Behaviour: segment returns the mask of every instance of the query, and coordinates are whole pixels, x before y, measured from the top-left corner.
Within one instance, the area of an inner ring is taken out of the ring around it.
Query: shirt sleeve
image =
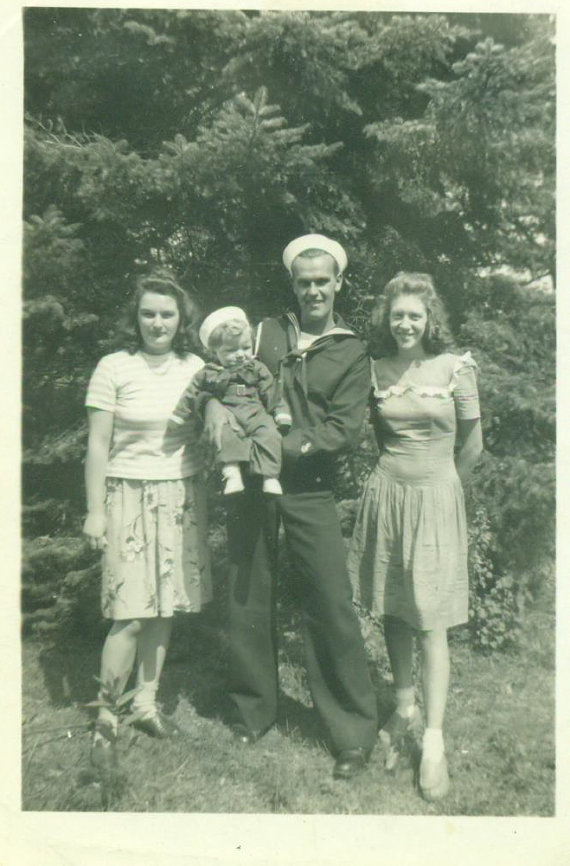
[[[257,360],[256,363],[258,392],[261,400],[267,411],[274,416],[279,415],[282,419],[286,418],[290,421],[291,415],[288,405],[282,395],[278,379],[274,377],[266,365]]]
[[[185,423],[193,414],[200,415],[203,408],[202,404],[205,397],[212,396],[204,390],[206,379],[205,367],[202,368],[196,372],[187,388],[185,390],[170,417],[170,420],[180,425]]]
[[[105,356],[98,363],[91,377],[88,387],[85,402],[86,407],[100,409],[111,412],[115,412],[117,400],[117,383],[113,363],[110,356]]]
[[[255,360],[255,368],[257,383],[257,388],[259,396],[265,408],[269,411],[273,409],[275,393],[275,381],[273,376],[265,364],[258,360]]]
[[[469,352],[457,359],[452,373],[451,387],[455,404],[456,416],[458,420],[472,420],[480,418],[480,409],[476,375],[477,364]]]

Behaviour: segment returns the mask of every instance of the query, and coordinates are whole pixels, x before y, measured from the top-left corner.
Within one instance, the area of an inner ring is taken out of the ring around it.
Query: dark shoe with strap
[[[143,732],[152,737],[160,739],[165,739],[180,736],[182,732],[178,726],[172,719],[158,711],[153,715],[134,719],[131,724],[134,728]]]
[[[349,780],[365,769],[370,757],[370,750],[360,747],[358,748],[343,750],[337,755],[332,778]]]
[[[254,745],[266,732],[253,731],[245,725],[241,723],[236,723],[231,725],[231,729],[235,739],[243,745]]]
[[[417,756],[423,730],[423,720],[419,709],[416,705],[411,716],[404,717],[395,710],[379,732],[378,737],[385,751],[385,768],[390,771],[394,770],[399,761],[403,757],[413,758]]]

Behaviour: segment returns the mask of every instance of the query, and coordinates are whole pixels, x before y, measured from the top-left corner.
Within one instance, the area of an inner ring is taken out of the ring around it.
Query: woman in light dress
[[[357,602],[384,619],[385,637],[395,685],[396,709],[379,734],[388,751],[387,766],[393,766],[407,735],[418,735],[423,727],[421,714],[416,704],[412,672],[414,636],[419,640],[424,711],[426,719],[419,776],[420,791],[426,800],[438,800],[449,791],[449,779],[442,732],[450,672],[447,629],[468,621],[467,539],[463,487],[483,448],[474,359],[469,354],[459,355],[454,352],[443,308],[429,274],[401,273],[389,282],[373,313],[373,423],[380,453],[378,462],[365,484],[347,560]]]
[[[196,612],[212,597],[206,533],[206,497],[197,445],[197,431],[193,417],[181,425],[168,424],[170,416],[194,374],[204,365],[194,351],[197,310],[169,270],[159,268],[139,279],[128,312],[129,329],[122,350],[102,357],[92,376],[85,399],[90,423],[86,467],[87,515],[83,531],[93,549],[102,550],[102,611],[112,624],[102,651],[100,705],[91,751],[92,761],[102,767],[110,764],[117,733],[117,701],[136,665],[135,724],[151,736],[166,737],[179,733],[177,725],[157,708],[156,693],[169,642],[174,611]]]

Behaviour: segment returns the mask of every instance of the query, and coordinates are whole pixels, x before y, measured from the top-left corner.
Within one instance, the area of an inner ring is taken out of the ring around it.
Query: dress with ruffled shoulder
[[[463,490],[454,462],[457,420],[477,419],[480,415],[474,361],[469,353],[462,356],[446,353],[414,362],[402,376],[390,357],[372,362],[372,418],[380,452],[379,459],[365,485],[348,554],[348,564],[355,600],[374,614],[398,617],[415,629],[428,630],[466,623],[468,615],[467,533]]]

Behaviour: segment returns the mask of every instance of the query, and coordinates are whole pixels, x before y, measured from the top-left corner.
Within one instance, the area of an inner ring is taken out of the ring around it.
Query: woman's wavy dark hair
[[[147,291],[173,298],[176,302],[180,318],[178,329],[172,343],[172,349],[176,355],[183,358],[189,353],[199,350],[197,327],[200,316],[198,305],[179,284],[175,275],[168,267],[157,266],[145,274],[139,276],[136,280],[135,288],[128,303],[117,339],[117,345],[133,354],[144,346],[138,324],[138,309],[142,297]]]
[[[454,350],[454,341],[450,331],[444,306],[435,289],[432,278],[429,274],[409,272],[400,272],[388,282],[382,295],[378,296],[372,312],[369,339],[370,354],[376,358],[397,354],[397,344],[391,332],[390,325],[391,308],[395,298],[401,295],[417,295],[422,301],[427,311],[427,321],[426,328],[422,341],[425,351],[435,355]]]

